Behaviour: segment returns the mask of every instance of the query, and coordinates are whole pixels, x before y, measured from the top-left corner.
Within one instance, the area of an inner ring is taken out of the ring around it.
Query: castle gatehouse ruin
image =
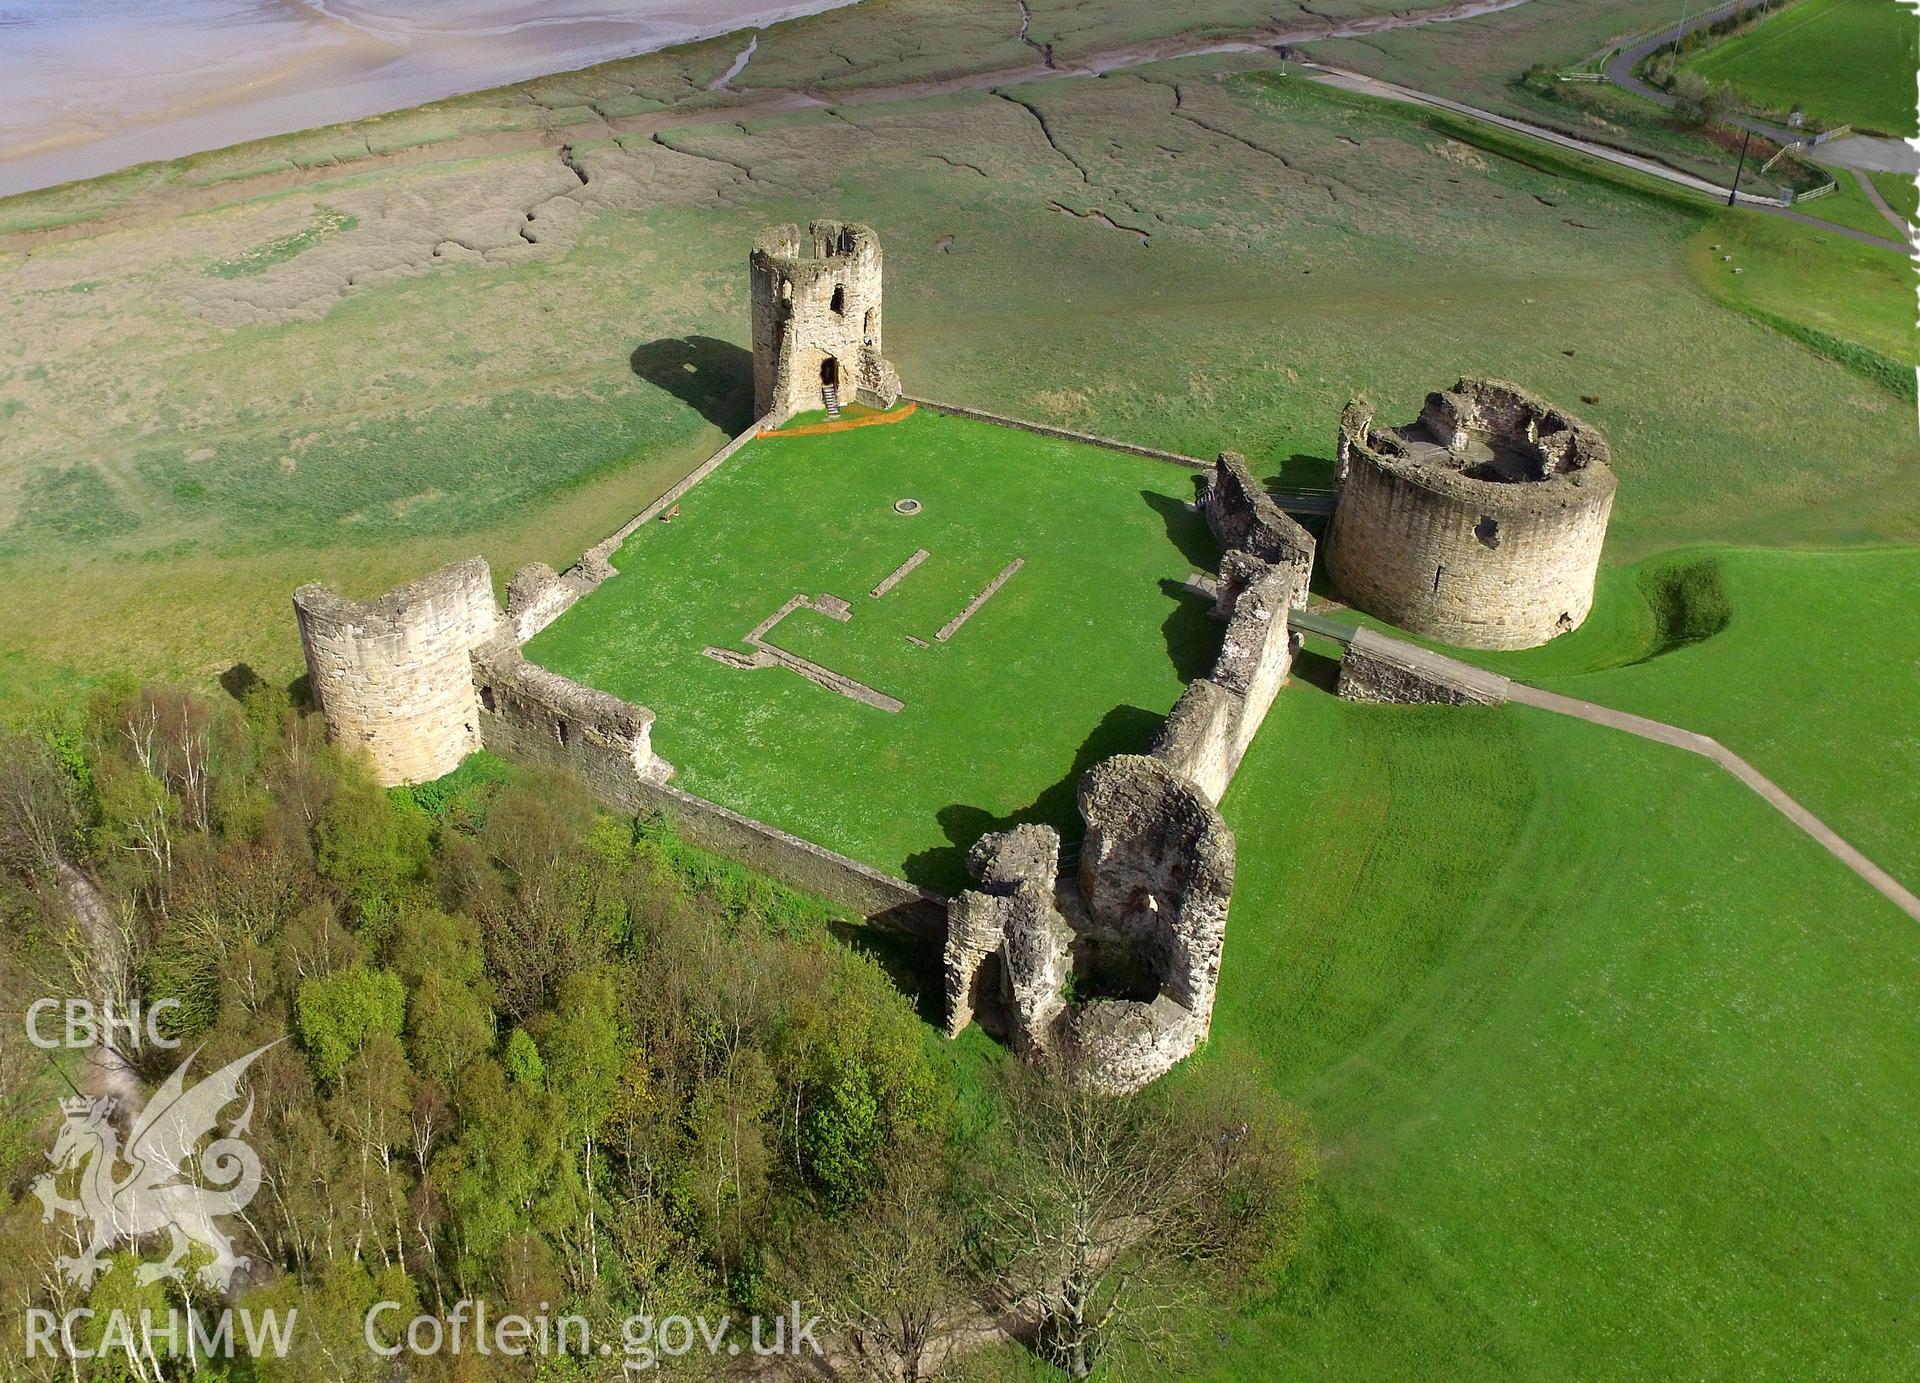
[[[1452,389],[1430,394],[1417,420],[1403,428],[1375,427],[1371,404],[1357,399],[1342,414],[1339,437],[1339,498],[1326,541],[1329,575],[1348,604],[1413,633],[1467,648],[1516,649],[1537,646],[1580,625],[1588,615],[1616,485],[1607,444],[1598,431],[1513,383],[1464,377]]]

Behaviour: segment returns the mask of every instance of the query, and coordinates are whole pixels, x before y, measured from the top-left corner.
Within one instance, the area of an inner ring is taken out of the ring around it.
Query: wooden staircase
[[[822,389],[823,400],[825,407],[826,417],[829,421],[840,419],[841,413],[836,385],[830,384],[823,384]]]

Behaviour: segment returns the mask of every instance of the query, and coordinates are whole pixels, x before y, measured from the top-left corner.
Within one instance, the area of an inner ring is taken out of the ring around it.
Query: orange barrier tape
[[[774,438],[817,435],[900,421],[914,413],[917,407],[915,403],[909,402],[892,411],[853,418],[846,418],[791,428],[762,431],[757,436],[764,438]]]

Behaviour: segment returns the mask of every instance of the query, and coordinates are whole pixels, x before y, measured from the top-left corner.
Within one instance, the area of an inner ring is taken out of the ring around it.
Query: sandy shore
[[[0,0],[0,87],[9,97],[0,108],[0,196],[254,139],[353,119],[834,8],[850,0],[574,0],[144,0]]]

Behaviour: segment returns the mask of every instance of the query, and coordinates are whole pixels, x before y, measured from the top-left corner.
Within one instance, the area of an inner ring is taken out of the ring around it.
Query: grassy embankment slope
[[[1246,1378],[1325,1374],[1372,1377],[1897,1376],[1919,1339],[1909,1286],[1920,1264],[1904,1210],[1920,1192],[1915,1127],[1920,1029],[1910,997],[1920,931],[1728,776],[1692,756],[1526,708],[1467,711],[1349,706],[1299,683],[1282,695],[1224,805],[1244,844],[1215,1025],[1216,1060],[1251,1052],[1314,1114],[1324,1149],[1324,1222],[1278,1290],[1247,1312],[1209,1376]]]
[[[1920,548],[1860,549],[1849,551],[1691,550],[1604,572],[1594,615],[1579,630],[1540,649],[1508,654],[1467,653],[1473,661],[1559,692],[1706,733],[1732,747],[1904,883],[1920,883],[1920,607]]]
[[[1206,600],[1179,590],[1179,581],[1219,560],[1202,518],[1188,509],[1195,473],[1170,465],[922,411],[901,422],[825,435],[758,439],[687,495],[672,523],[647,525],[618,552],[617,575],[528,644],[531,660],[655,710],[654,744],[689,790],[942,892],[965,886],[964,852],[984,831],[1038,818],[1079,836],[1073,791],[1088,766],[1114,753],[1143,751],[1188,679],[1210,667],[1220,639]],[[893,714],[828,691],[783,668],[739,670],[702,655],[708,644],[749,653],[741,638],[798,593],[839,595],[854,606],[847,623],[798,609],[766,636],[775,645],[901,700]],[[1025,563],[947,642],[939,632],[1015,558]],[[879,599],[868,593],[923,547],[930,555]],[[909,519],[891,508],[903,496],[924,506]]]
[[[1851,124],[1858,128],[1903,137],[1916,135],[1914,73],[1920,65],[1920,16],[1896,0],[1800,0],[1741,33],[1704,49],[1684,65],[1714,82],[1729,82],[1754,109],[1783,115],[1798,105],[1817,123],[1828,126]]]

